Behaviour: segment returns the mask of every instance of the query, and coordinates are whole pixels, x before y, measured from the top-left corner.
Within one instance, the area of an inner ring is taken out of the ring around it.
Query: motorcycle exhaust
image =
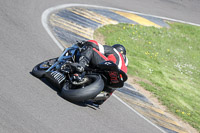
[[[101,92],[101,93],[97,95],[94,99],[96,101],[103,100],[107,100],[105,99],[109,98],[110,94],[107,92]]]

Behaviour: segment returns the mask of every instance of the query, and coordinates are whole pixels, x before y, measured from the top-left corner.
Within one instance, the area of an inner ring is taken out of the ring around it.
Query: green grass
[[[124,45],[127,50],[127,56],[129,60],[128,74],[142,78],[148,80],[153,84],[149,84],[144,82],[139,82],[145,89],[151,91],[163,104],[167,106],[169,110],[177,115],[189,123],[200,132],[200,27],[185,24],[177,23],[168,23],[170,26],[170,28],[164,28],[146,27],[139,25],[126,24],[110,25],[105,26],[98,29],[95,34],[99,33],[103,35],[106,44],[111,45],[119,43]]]

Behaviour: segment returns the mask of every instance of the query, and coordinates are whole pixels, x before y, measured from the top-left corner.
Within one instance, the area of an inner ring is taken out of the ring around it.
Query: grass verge
[[[139,83],[147,90],[152,92],[163,104],[167,106],[169,110],[177,115],[187,122],[199,131],[200,131],[200,63],[200,27],[185,24],[177,23],[168,23],[170,26],[170,28],[164,28],[146,27],[139,25],[125,24],[111,25],[107,25],[96,30],[94,34],[101,34],[104,36],[105,44],[109,45],[118,44],[122,44],[126,47],[127,51],[127,56],[129,60],[128,74],[140,77],[147,80],[151,82],[151,84],[144,82]]]

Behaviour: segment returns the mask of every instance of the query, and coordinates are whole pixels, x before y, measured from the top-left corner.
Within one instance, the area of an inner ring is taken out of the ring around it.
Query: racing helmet
[[[111,47],[115,48],[119,53],[121,53],[124,59],[126,67],[127,65],[128,67],[128,58],[126,56],[126,49],[123,45],[119,44],[116,44]]]

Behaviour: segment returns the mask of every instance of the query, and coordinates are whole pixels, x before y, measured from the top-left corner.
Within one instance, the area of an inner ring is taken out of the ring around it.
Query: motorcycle
[[[110,61],[106,61],[92,67],[90,66],[85,68],[84,72],[80,73],[75,71],[75,69],[72,64],[79,61],[80,54],[80,50],[82,47],[81,43],[77,43],[68,48],[64,50],[60,57],[55,58],[44,61],[35,66],[32,70],[32,74],[36,77],[40,79],[44,78],[54,85],[59,90],[62,97],[67,100],[71,102],[81,102],[90,101],[94,104],[99,105],[103,104],[112,94],[116,89],[116,88],[123,87],[124,83],[127,79],[127,75],[122,71],[118,69],[117,65]]]

